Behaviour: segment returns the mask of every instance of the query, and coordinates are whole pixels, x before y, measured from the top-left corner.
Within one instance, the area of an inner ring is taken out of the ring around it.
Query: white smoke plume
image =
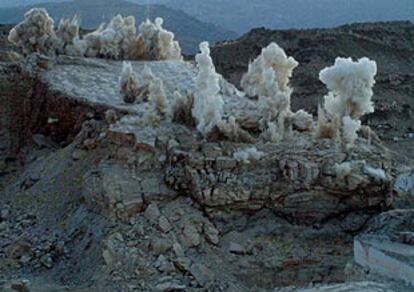
[[[68,19],[62,18],[59,23],[56,34],[58,41],[58,54],[64,54],[72,56],[84,56],[87,50],[87,46],[85,40],[80,39],[79,35],[80,19],[75,15],[72,19]]]
[[[174,91],[174,99],[170,110],[170,114],[172,121],[184,124],[190,126],[194,126],[194,119],[192,115],[192,109],[194,105],[194,96],[191,94],[183,94],[178,91]]]
[[[54,22],[45,9],[33,8],[25,14],[25,19],[10,31],[9,37],[9,41],[21,48],[26,55],[35,52],[44,54],[48,56],[53,56],[57,53],[75,56],[98,57],[119,60],[182,60],[181,49],[178,42],[174,38],[174,34],[162,27],[163,22],[163,18],[156,18],[154,24],[149,20],[142,23],[139,27],[139,33],[137,36],[135,17],[131,16],[124,17],[120,15],[114,16],[107,25],[103,24],[93,32],[86,34],[82,40],[79,36],[79,20],[76,16],[71,19],[62,19],[59,24],[55,32]]]
[[[101,34],[105,27],[105,24],[101,24],[96,30],[92,32],[85,35],[83,39],[85,41],[86,45],[86,51],[85,56],[88,57],[97,57],[99,54],[101,47],[102,42],[101,39]]]
[[[204,135],[206,135],[212,131],[222,120],[223,108],[224,103],[222,98],[219,94],[220,90],[219,81],[219,76],[216,72],[213,62],[210,56],[210,50],[208,42],[202,42],[200,46],[201,53],[196,55],[196,61],[198,69],[198,73],[196,83],[197,87],[194,100],[193,116],[197,123],[197,129]]]
[[[166,117],[167,113],[167,101],[163,83],[161,79],[156,77],[150,81],[149,88],[149,97],[150,107],[145,113],[143,118],[144,124],[152,126],[157,125],[160,121]]]
[[[319,76],[321,81],[325,84],[330,91],[325,98],[325,109],[330,116],[341,118],[348,116],[354,119],[358,119],[366,114],[374,112],[373,102],[372,101],[373,91],[372,89],[375,83],[375,76],[377,72],[377,66],[375,62],[365,58],[359,59],[356,63],[350,58],[337,58],[334,65],[321,71]]]
[[[233,158],[240,162],[244,162],[244,163],[248,164],[252,161],[257,161],[261,159],[264,155],[264,153],[260,151],[258,151],[256,147],[253,147],[249,148],[241,150],[238,151],[233,154]]]
[[[292,126],[301,131],[306,131],[311,129],[313,124],[313,119],[311,115],[302,110],[297,113],[292,113],[291,108],[291,95],[293,90],[290,88],[289,83],[294,69],[298,66],[298,62],[292,57],[288,57],[282,48],[275,43],[271,43],[270,45],[263,49],[261,53],[249,66],[248,72],[242,78],[241,85],[248,96],[253,97],[258,96],[258,105],[262,115],[261,123],[263,128],[267,128],[262,137],[271,142],[279,141],[291,132]]]
[[[172,32],[165,30],[162,26],[164,22],[162,18],[156,18],[154,23],[149,20],[148,19],[139,26],[139,31],[140,33],[138,38],[143,44],[145,49],[143,50],[145,58],[155,60],[182,60],[181,49],[178,42],[174,40],[174,35]]]
[[[45,9],[39,8],[33,8],[24,14],[24,20],[13,28],[11,30],[9,34],[8,39],[11,43],[21,48],[22,48],[24,54],[30,54],[35,52],[51,56],[55,55],[58,42],[54,28],[54,22]]]
[[[235,142],[244,143],[254,143],[255,139],[246,131],[240,127],[240,126],[237,122],[235,117],[234,116],[230,116],[227,120],[223,120],[219,122],[217,126],[218,132],[217,134],[224,140]]]
[[[125,103],[131,103],[135,102],[141,91],[139,82],[137,74],[134,71],[130,62],[125,62],[124,60],[120,79],[120,92],[123,99]]]
[[[272,42],[270,45],[263,49],[261,53],[253,62],[249,64],[248,72],[242,78],[241,85],[246,94],[251,97],[258,96],[268,96],[272,94],[269,90],[269,69],[271,69],[276,73],[272,76],[276,83],[279,91],[284,92],[288,95],[292,94],[289,85],[289,81],[292,75],[293,70],[298,66],[298,62],[292,57],[288,57],[282,48],[279,47],[276,43]]]
[[[299,131],[308,131],[312,130],[314,125],[313,116],[305,111],[304,110],[300,110],[293,114],[293,120],[292,122],[295,129]]]
[[[360,129],[361,125],[361,121],[359,120],[355,120],[349,117],[350,116],[345,116],[342,120],[342,140],[346,145],[348,147],[352,147],[354,144],[358,137],[357,131]]]
[[[161,79],[159,78],[155,78],[150,82],[149,89],[149,100],[154,110],[159,116],[163,117],[166,115],[167,111],[167,101],[163,83]]]
[[[342,137],[343,142],[348,146],[352,146],[357,138],[357,132],[361,126],[360,118],[364,115],[374,111],[372,99],[373,93],[373,87],[375,83],[375,76],[377,72],[377,66],[375,62],[365,58],[359,59],[356,63],[350,58],[337,58],[334,65],[325,69],[320,72],[320,79],[327,87],[331,91],[325,97],[323,111],[324,118],[318,120],[317,132],[317,136],[324,137],[328,132],[333,137]]]

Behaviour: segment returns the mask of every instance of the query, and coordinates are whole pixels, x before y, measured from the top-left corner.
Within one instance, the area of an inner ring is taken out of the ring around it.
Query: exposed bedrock
[[[218,144],[214,143],[199,145],[199,149],[184,151],[178,148],[171,151],[168,161],[166,180],[175,190],[189,194],[203,206],[213,216],[227,215],[230,211],[254,211],[264,208],[268,208],[291,221],[306,224],[311,224],[323,221],[339,215],[343,216],[352,211],[363,210],[367,212],[381,210],[391,204],[391,177],[377,178],[365,172],[367,165],[379,168],[385,167],[391,174],[390,161],[374,146],[354,152],[353,160],[360,161],[359,165],[354,168],[352,174],[340,178],[335,171],[335,166],[350,158],[346,154],[337,149],[331,141],[314,141],[308,135],[299,135],[281,144],[269,144],[257,146],[258,151],[264,152],[263,158],[255,161],[240,162],[233,158],[233,153],[240,147],[247,147],[247,145],[236,145],[229,143]]]
[[[207,141],[199,136],[195,128],[165,121],[154,127],[137,124],[134,119],[126,119],[101,132],[102,139],[96,147],[109,147],[111,155],[101,162],[85,177],[84,196],[88,206],[105,214],[119,218],[126,219],[142,211],[152,202],[167,201],[183,195],[191,197],[213,218],[229,218],[244,212],[253,212],[266,208],[292,222],[303,224],[321,223],[334,218],[345,218],[353,212],[375,213],[392,206],[396,168],[387,150],[374,139],[371,144],[364,138],[358,139],[353,150],[348,151],[331,139],[314,139],[311,133],[294,132],[280,143],[265,143],[257,140],[255,144],[220,141]],[[62,57],[52,62],[40,57],[29,59],[16,67],[10,82],[10,89],[25,78],[25,87],[15,92],[6,123],[18,125],[23,140],[33,134],[42,134],[64,144],[72,141],[84,121],[91,118],[104,119],[106,110],[111,109],[119,116],[130,114],[140,118],[146,109],[142,103],[125,105],[117,86],[122,64],[116,61]],[[168,102],[177,88],[182,92],[194,92],[194,68],[190,63],[171,61],[155,62],[133,62],[132,66],[140,74],[148,65],[155,75],[163,80]],[[234,116],[248,130],[249,118],[255,121],[254,104],[245,98],[229,94],[224,96],[224,116]],[[240,160],[236,153],[252,147],[257,147],[258,156]],[[348,163],[348,170],[340,171],[342,163]],[[40,70],[42,64],[49,70]]]
[[[310,283],[338,283],[359,277],[359,272],[349,265],[352,260],[352,237],[368,226],[378,226],[369,221],[374,215],[394,206],[395,202],[409,206],[413,188],[412,170],[385,148],[375,136],[362,128],[351,150],[335,139],[316,139],[310,131],[286,130],[282,139],[276,143],[264,141],[260,135],[260,113],[257,109],[257,102],[239,95],[229,87],[223,93],[223,119],[228,127],[249,137],[244,143],[234,142],[238,136],[202,135],[197,129],[188,106],[182,106],[178,118],[167,114],[153,124],[146,124],[143,118],[152,105],[144,99],[128,104],[124,103],[119,85],[122,63],[108,60],[74,58],[61,56],[53,61],[37,56],[6,68],[10,74],[0,74],[1,97],[5,99],[6,108],[0,108],[0,142],[7,141],[9,150],[24,154],[21,173],[14,173],[7,164],[7,175],[0,176],[1,202],[11,201],[1,211],[0,217],[3,228],[0,238],[7,238],[7,246],[0,246],[0,275],[6,279],[13,279],[23,270],[36,275],[47,269],[47,275],[58,275],[58,283],[73,285],[75,279],[88,290],[112,287],[114,291],[124,291],[119,288],[134,283],[139,291],[173,290],[200,291],[272,291],[277,287],[293,285],[306,286]],[[172,61],[130,63],[142,85],[145,67],[164,83],[166,109],[170,108],[178,95],[183,103],[194,99],[196,68],[191,63]],[[362,282],[343,285],[350,289],[381,288],[383,283]],[[8,228],[19,214],[30,214],[35,224],[27,226],[17,219],[17,228]],[[34,240],[19,254],[21,235],[26,235]],[[397,234],[400,241],[412,242],[412,234],[405,229]],[[18,274],[4,265],[2,260],[19,262]],[[63,239],[65,248],[50,252],[49,241],[59,243]],[[59,230],[58,238],[54,239],[49,231]],[[343,286],[329,286],[327,290],[338,291]],[[35,253],[39,246],[45,246],[41,253]],[[7,219],[9,208],[13,219]],[[386,225],[395,226],[390,220]]]
[[[262,158],[257,160],[239,161],[234,154],[253,145],[227,142],[202,142],[194,131],[183,126],[165,123],[154,129],[137,127],[129,134],[116,132],[122,129],[112,129],[107,137],[115,147],[111,164],[102,164],[97,170],[94,183],[99,182],[100,188],[94,187],[95,192],[90,192],[89,199],[97,200],[102,207],[105,200],[112,200],[112,205],[123,208],[122,203],[129,209],[140,210],[153,201],[171,200],[180,195],[192,197],[212,218],[221,219],[237,216],[245,212],[255,212],[265,207],[292,222],[303,224],[321,223],[334,218],[345,218],[352,212],[375,213],[391,206],[393,195],[393,165],[382,147],[361,143],[351,155],[341,151],[331,140],[315,140],[307,134],[298,134],[279,144],[256,144],[257,150],[262,154]],[[336,170],[338,165],[348,160],[353,160],[352,172],[343,175]],[[377,176],[374,170],[383,169],[384,176]],[[115,175],[108,175],[108,171],[112,171]],[[122,179],[113,179],[120,176],[122,172]],[[125,215],[131,215],[127,209]]]
[[[2,75],[0,96],[4,102],[3,103],[1,118],[1,126],[3,130],[7,132],[7,151],[9,156],[15,156],[28,141],[32,139],[34,135],[43,135],[49,137],[55,142],[61,145],[66,145],[70,143],[79,132],[84,121],[91,118],[102,119],[106,110],[110,108],[106,105],[100,104],[91,104],[69,96],[64,92],[54,90],[51,85],[40,77],[43,72],[41,70],[37,72],[31,68],[39,66],[39,62],[44,61],[44,66],[53,66],[50,60],[37,56],[26,60],[22,63],[5,65],[1,68],[7,73]]]

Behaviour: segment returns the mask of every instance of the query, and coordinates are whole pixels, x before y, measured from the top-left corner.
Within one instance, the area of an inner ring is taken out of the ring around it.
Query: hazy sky
[[[176,10],[181,10],[190,15],[201,20],[240,34],[244,33],[255,27],[280,28],[280,29],[293,28],[330,27],[349,23],[396,20],[414,20],[414,0],[148,0],[151,4],[162,3]],[[66,0],[0,0],[0,7],[34,4],[44,2],[61,2]],[[145,4],[147,0],[129,0],[136,3]],[[103,0],[75,0],[84,3],[90,1],[98,2]]]

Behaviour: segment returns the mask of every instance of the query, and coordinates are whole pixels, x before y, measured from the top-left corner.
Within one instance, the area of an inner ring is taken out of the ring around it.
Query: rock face
[[[231,143],[204,143],[186,151],[184,147],[171,150],[168,161],[166,181],[179,193],[186,193],[202,205],[213,216],[219,216],[234,211],[243,213],[268,208],[283,217],[298,223],[313,224],[350,211],[363,210],[367,211],[384,208],[391,203],[390,177],[381,181],[364,173],[362,168],[357,168],[351,176],[342,180],[337,177],[333,169],[335,165],[343,162],[347,154],[337,150],[331,141],[314,142],[310,136],[294,136],[287,143],[259,145],[258,150],[264,153],[262,159],[248,163],[239,162],[231,156],[240,147],[246,147],[246,145],[235,145]],[[377,167],[389,164],[378,149],[373,147],[354,154],[356,160],[364,160],[373,165],[383,160]]]
[[[277,287],[347,281],[343,268],[352,258],[352,234],[361,230],[373,215],[392,207],[394,193],[398,191],[396,181],[400,168],[386,148],[376,140],[358,139],[351,152],[332,140],[314,139],[311,133],[292,131],[281,143],[264,143],[254,132],[258,118],[255,102],[240,96],[233,90],[224,93],[224,117],[233,116],[252,137],[249,143],[230,142],[219,135],[203,138],[194,126],[163,120],[154,126],[139,123],[147,108],[146,102],[125,105],[116,86],[122,63],[62,57],[54,61],[36,56],[3,69],[10,73],[1,85],[14,99],[6,102],[7,109],[1,117],[2,127],[7,127],[5,152],[24,153],[24,158],[6,159],[4,176],[0,176],[1,195],[0,240],[0,280],[16,279],[15,275],[39,275],[41,271],[62,277],[61,285],[68,283],[70,289],[84,288],[97,290],[128,291],[181,291],[272,291]],[[188,63],[168,62],[135,62],[131,65],[139,74],[147,65],[164,82],[167,102],[170,106],[176,90],[191,95],[194,91],[194,66]],[[253,147],[261,154],[241,159],[234,154]],[[51,279],[32,277],[29,288],[34,290]],[[350,172],[337,171],[344,162],[350,162]],[[11,169],[12,160],[25,166]],[[410,235],[400,234],[401,240],[410,241]],[[20,111],[25,104],[29,110]]]
[[[191,197],[201,205],[211,217],[230,216],[247,212],[252,212],[267,208],[290,221],[303,224],[319,223],[334,217],[358,211],[375,213],[390,206],[392,202],[392,177],[393,169],[390,161],[381,149],[374,145],[359,149],[352,154],[355,161],[365,161],[353,169],[353,173],[343,178],[335,174],[335,165],[344,162],[348,154],[336,149],[333,141],[326,140],[316,141],[306,134],[295,136],[284,143],[259,145],[258,149],[265,154],[262,159],[248,163],[235,159],[232,154],[251,145],[230,143],[197,143],[196,134],[192,136],[185,127],[164,125],[146,137],[138,128],[130,132],[135,134],[136,141],[132,140],[130,148],[117,151],[118,159],[128,159],[138,155],[138,159],[129,159],[128,168],[123,170],[117,165],[101,166],[87,179],[87,186],[92,190],[85,193],[87,200],[93,202],[88,205],[105,206],[107,210],[114,209],[118,199],[122,202],[131,200],[139,205],[156,201],[171,200],[179,194]],[[380,179],[365,171],[366,165],[385,170],[386,176]],[[179,145],[168,150],[168,144],[170,140],[181,141]],[[105,197],[113,204],[102,204]],[[129,200],[120,196],[130,196]]]
[[[168,201],[174,199],[177,195],[174,191],[168,188],[160,178],[160,173],[153,171],[143,171],[134,176],[134,170],[126,169],[119,165],[110,165],[106,162],[102,162],[97,169],[92,171],[85,179],[85,186],[83,194],[86,200],[87,206],[94,210],[112,217],[126,220],[143,211],[146,205],[152,202]]]
[[[111,127],[108,133],[108,143],[113,146],[113,160],[100,163],[98,168],[86,178],[84,195],[88,206],[94,209],[103,209],[105,213],[127,218],[139,213],[146,205],[154,201],[171,200],[179,194],[192,197],[212,216],[222,216],[255,211],[266,208],[291,221],[303,224],[315,224],[336,216],[358,211],[370,212],[387,208],[392,203],[393,167],[389,154],[377,143],[368,144],[362,138],[351,153],[343,149],[332,140],[315,140],[311,134],[294,132],[281,143],[265,143],[258,141],[254,144],[225,142],[207,142],[200,139],[196,130],[176,123],[163,122],[155,128],[139,125],[130,118],[122,120]],[[138,117],[145,114],[146,107],[139,103],[129,106],[124,103],[117,89],[117,76],[122,68],[120,62],[62,57],[48,70],[39,72],[32,80],[38,80],[29,98],[33,112],[39,112],[42,118],[38,119],[37,128],[50,127],[53,134],[70,135],[82,121],[82,116],[102,116],[103,109],[113,109],[121,115],[128,113]],[[155,76],[163,79],[167,98],[170,102],[176,88],[192,93],[194,89],[194,67],[184,62],[163,61],[159,62],[132,62],[138,73],[149,65]],[[254,111],[254,104],[246,99],[235,96],[227,96],[225,100],[225,115],[243,116]],[[263,154],[259,160],[239,161],[233,157],[236,152],[254,146]],[[350,160],[354,166],[351,174],[342,176],[335,172],[336,165]],[[380,171],[386,175],[378,178],[366,168]],[[46,101],[46,108],[36,108],[40,98]],[[23,69],[32,68],[27,60]],[[52,106],[60,101],[58,107]],[[49,117],[46,122],[45,111]]]
[[[343,284],[330,285],[322,286],[318,286],[314,288],[307,288],[309,289],[303,288],[303,289],[295,287],[289,288],[275,289],[274,292],[287,292],[291,291],[310,292],[345,292],[358,291],[377,292],[381,292],[390,291],[390,287],[379,283],[364,281],[359,282],[354,282]]]

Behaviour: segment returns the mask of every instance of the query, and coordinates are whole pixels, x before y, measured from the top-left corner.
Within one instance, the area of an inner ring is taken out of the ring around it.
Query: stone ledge
[[[364,235],[366,236],[357,237],[354,241],[354,256],[355,262],[363,267],[367,268],[374,272],[393,279],[396,280],[401,280],[414,287],[414,247],[409,245],[393,242],[384,237],[372,235]]]

